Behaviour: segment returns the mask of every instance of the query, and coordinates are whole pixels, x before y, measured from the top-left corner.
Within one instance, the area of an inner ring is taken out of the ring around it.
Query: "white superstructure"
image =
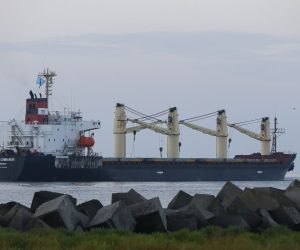
[[[82,147],[78,144],[80,137],[84,135],[87,132],[101,127],[100,121],[83,121],[77,112],[70,112],[67,114],[56,112],[52,115],[48,115],[50,119],[49,124],[39,124],[34,122],[31,124],[27,124],[23,121],[12,120],[7,122],[1,122],[0,126],[1,132],[0,137],[1,147],[8,149],[15,149],[16,147],[32,151],[40,152],[45,154],[60,155],[69,155],[73,154],[84,155],[86,147]]]
[[[26,114],[24,122],[13,119],[9,121],[0,123],[0,148],[7,149],[36,152],[58,156],[69,155],[84,155],[87,153],[91,154],[91,149],[94,143],[93,134],[90,134],[90,131],[98,129],[101,127],[100,121],[83,121],[81,112],[66,111],[62,112],[48,112],[48,98],[52,94],[51,89],[53,82],[53,78],[56,74],[48,70],[42,72],[39,76],[42,84],[43,79],[45,79],[45,90],[47,98],[38,97],[30,90],[30,98],[26,100]]]

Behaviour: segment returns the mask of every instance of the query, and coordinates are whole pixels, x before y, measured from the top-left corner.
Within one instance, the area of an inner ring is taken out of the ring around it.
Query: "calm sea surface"
[[[147,198],[159,197],[164,207],[166,207],[170,201],[180,189],[192,195],[198,193],[212,194],[216,195],[225,183],[223,182],[175,182],[177,183],[169,182],[124,182],[120,183],[116,182],[98,182],[96,183],[0,183],[0,203],[5,203],[11,201],[16,201],[28,206],[30,206],[34,192],[42,190],[47,190],[69,194],[77,198],[79,203],[92,199],[98,199],[105,205],[110,204],[111,200],[111,194],[115,192],[126,192],[132,188],[139,192]],[[250,187],[262,187],[269,186],[284,189],[297,177],[292,178],[288,178],[284,181],[256,182],[233,182],[241,188]]]

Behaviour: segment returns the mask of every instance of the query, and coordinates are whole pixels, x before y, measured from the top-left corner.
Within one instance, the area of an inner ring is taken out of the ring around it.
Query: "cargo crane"
[[[237,123],[232,124],[228,124],[228,126],[229,126],[250,137],[256,140],[262,141],[261,142],[261,155],[270,155],[271,149],[271,136],[270,121],[268,117],[266,117],[261,119],[261,129],[260,134],[251,131],[240,126],[250,124],[259,120],[255,120]]]
[[[158,124],[162,124],[164,122],[153,117],[161,116],[166,113],[166,110],[149,116],[143,114],[128,107],[123,104],[117,103],[115,111],[114,126],[114,157],[119,158],[126,158],[126,134],[133,133],[135,138],[136,133],[148,128],[149,126],[154,127]],[[127,110],[141,117],[141,120],[135,119],[127,119],[126,110]],[[138,123],[139,120],[140,125],[129,128],[127,128],[127,121],[135,121],[134,123]],[[155,120],[149,123],[146,123],[145,120],[151,120],[149,119]]]
[[[132,119],[128,118],[127,120],[140,125],[141,127],[146,128],[158,133],[162,134],[167,135],[167,157],[170,158],[179,158],[180,150],[179,134],[180,135],[179,127],[178,112],[176,107],[174,107],[169,109],[168,114],[167,128],[164,128],[160,127],[153,123],[148,123],[139,119]]]
[[[184,120],[180,121],[179,123],[188,127],[195,130],[211,136],[215,136],[216,138],[216,157],[219,158],[227,158],[227,153],[228,147],[227,142],[228,136],[227,121],[226,112],[225,110],[222,110],[215,112],[205,115],[199,116]],[[208,118],[216,115],[217,113],[216,126],[216,130],[214,130],[207,128],[191,123],[197,120],[202,119]]]

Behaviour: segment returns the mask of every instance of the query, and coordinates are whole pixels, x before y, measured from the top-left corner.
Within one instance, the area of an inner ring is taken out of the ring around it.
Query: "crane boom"
[[[207,128],[194,124],[191,123],[185,120],[180,121],[179,123],[188,127],[192,129],[203,133],[212,136],[216,137],[216,157],[219,158],[223,158],[223,159],[228,157],[228,145],[227,141],[228,135],[227,122],[226,111],[224,110],[220,110],[217,112],[216,125],[216,130],[214,130]]]
[[[183,121],[180,121],[180,124],[184,125],[194,130],[199,131],[205,134],[207,134],[213,136],[217,136],[217,132],[214,130],[207,128],[197,125],[187,122]]]
[[[136,119],[132,119],[128,118],[127,120],[132,122],[135,123],[136,123],[145,128],[147,128],[154,131],[155,132],[166,135],[180,135],[177,133],[172,132],[168,129],[162,128],[150,123],[151,124],[149,124],[145,122],[140,121]]]
[[[268,117],[264,117],[261,121],[261,127],[260,134],[256,133],[244,128],[239,126],[235,124],[229,124],[227,125],[250,137],[257,140],[261,141],[261,155],[270,155],[271,149],[270,147],[271,137],[270,122]]]
[[[139,126],[136,126],[129,128],[126,129],[126,133],[132,133],[136,132],[136,133],[141,131],[142,130],[146,129],[146,127],[142,125],[137,125]],[[162,121],[156,121],[148,124],[151,125],[161,124],[164,122]]]
[[[244,128],[236,125],[234,124],[228,124],[228,126],[233,128],[246,135],[252,138],[260,141],[264,141],[264,140],[261,136],[260,134],[254,132]]]

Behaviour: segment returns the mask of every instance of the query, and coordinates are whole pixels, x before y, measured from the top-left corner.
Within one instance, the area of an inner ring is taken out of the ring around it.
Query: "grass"
[[[62,230],[36,230],[24,233],[17,232],[13,230],[3,229],[0,230],[0,249],[56,249],[76,249],[89,250],[93,249],[114,250],[133,250],[137,249],[150,250],[186,250],[195,249],[220,250],[224,249],[233,250],[237,249],[250,250],[259,250],[300,249],[300,232],[294,232],[284,227],[280,227],[269,229],[261,233],[250,233],[237,228],[222,229],[215,227],[209,227],[199,231],[190,232],[185,230],[173,233],[158,233],[147,235],[104,230],[95,230],[84,233],[72,233]]]

